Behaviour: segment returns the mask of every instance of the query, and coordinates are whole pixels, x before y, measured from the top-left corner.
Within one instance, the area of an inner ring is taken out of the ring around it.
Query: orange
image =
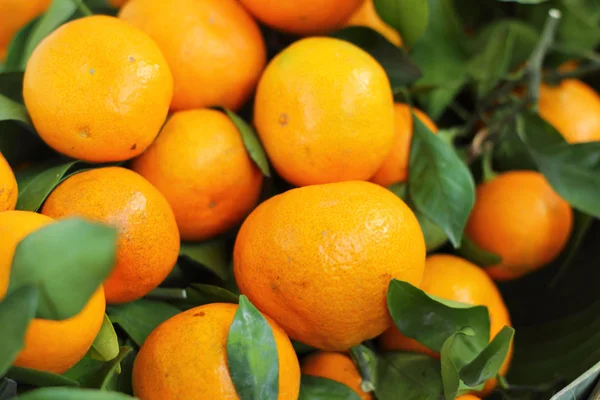
[[[406,104],[398,103],[394,106],[395,124],[395,138],[391,151],[370,181],[386,187],[394,183],[401,182],[405,182],[408,178],[408,170],[411,144],[414,126],[411,113],[410,106]],[[438,131],[437,127],[425,113],[418,109],[413,107],[413,111],[422,123],[426,125],[434,134]]]
[[[217,106],[238,109],[243,105],[254,89],[266,63],[266,51],[264,41],[257,25],[237,0],[130,0],[120,11],[119,17],[145,31],[157,42],[168,61],[175,79],[174,97],[171,106],[172,110],[179,110]]]
[[[302,362],[302,366],[301,370],[302,374],[326,378],[339,382],[347,386],[351,389],[355,391],[362,400],[373,400],[374,398],[371,394],[363,391],[361,387],[362,378],[358,369],[351,358],[347,354],[335,352],[319,351],[305,357]]]
[[[168,203],[162,194],[146,180],[135,172],[119,167],[106,167],[81,172],[66,179],[48,197],[42,209],[42,213],[57,219],[76,216],[116,226],[119,230],[118,248],[116,265],[104,284],[106,298],[108,303],[121,303],[135,300],[147,294],[161,283],[171,271],[177,259],[180,245],[180,239],[174,215]]]
[[[397,31],[382,20],[378,14],[374,6],[373,0],[365,0],[362,4],[351,16],[346,22],[346,26],[363,26],[368,27],[378,32],[385,37],[392,43],[397,46],[402,46],[401,37]]]
[[[248,155],[240,133],[230,118],[220,111],[205,109],[177,112],[168,121],[155,143],[142,155],[133,161],[132,168],[151,182],[166,197],[174,212],[182,239],[193,241],[204,240],[227,231],[243,219],[257,203],[261,191],[262,177],[261,172]]]
[[[276,56],[267,67],[258,85],[254,109],[254,122],[266,151],[273,165],[284,179],[297,186],[337,182],[351,180],[367,180],[374,174],[390,152],[394,138],[394,115],[393,98],[388,79],[382,67],[367,53],[350,43],[332,38],[319,37],[303,39],[294,43]]]
[[[21,28],[44,12],[49,6],[52,0],[0,0],[0,16],[2,16],[2,24],[0,24],[0,60],[6,59],[6,54],[8,47],[14,36]]]
[[[306,35],[325,34],[340,28],[355,10],[359,7],[363,0],[248,0],[239,0],[259,21],[277,30],[300,35]]]
[[[0,212],[11,210],[14,210],[17,202],[18,192],[18,186],[13,171],[1,152],[0,155]]]
[[[390,280],[394,278],[419,286],[423,274],[425,255],[425,243],[417,219],[405,203],[390,191],[372,183],[360,181],[308,186],[292,190],[271,198],[259,205],[247,218],[239,231],[234,248],[234,273],[239,288],[255,306],[278,322],[293,339],[320,349],[342,351],[378,335],[388,328],[390,323],[386,300],[386,293]]]
[[[105,310],[105,301],[102,286],[92,296],[85,307],[78,314],[71,318],[59,321],[35,319],[30,323],[25,336],[25,346],[18,355],[14,363],[17,366],[42,370],[62,374],[82,359],[91,346],[103,322]],[[40,214],[27,211],[7,211],[0,214],[0,299],[4,298],[7,291],[12,261],[16,247],[27,235],[55,221],[51,218]]]
[[[560,253],[568,241],[573,223],[572,208],[552,188],[541,173],[530,171],[511,171],[499,175],[494,179],[479,185],[476,192],[476,201],[466,228],[466,233],[479,247],[502,257],[502,262],[485,269],[493,279],[500,281],[512,280],[534,271],[554,260]]]
[[[490,340],[505,326],[511,326],[509,313],[497,287],[484,270],[466,260],[452,255],[437,254],[427,257],[425,271],[420,288],[429,294],[448,300],[474,305],[482,305],[487,307],[490,315]],[[386,351],[399,350],[424,353],[437,358],[439,355],[416,341],[401,334],[394,325],[379,337],[379,341],[381,348]],[[508,370],[512,353],[512,347],[500,371],[500,375],[505,375]],[[489,392],[496,384],[496,380],[492,379],[486,383],[485,392]]]
[[[231,304],[213,303],[188,310],[173,317],[158,326],[148,337],[139,351],[133,367],[133,387],[135,396],[145,400],[170,400],[189,399],[234,400],[239,399],[228,371],[227,354],[227,340],[230,326],[238,306]],[[272,329],[277,349],[279,365],[279,400],[298,399],[300,383],[300,369],[297,357],[286,333],[270,318],[265,316]]]
[[[540,116],[546,120],[558,130],[568,143],[578,143],[596,141],[600,141],[600,96],[589,86],[577,79],[566,79],[556,86],[542,84],[540,88],[538,108]]]
[[[127,160],[142,153],[154,140],[166,118],[173,91],[172,77],[165,59],[156,44],[143,32],[115,18],[106,16],[92,16],[66,23],[49,35],[37,46],[29,60],[25,71],[23,93],[26,106],[37,131],[42,139],[55,150],[70,157],[92,162],[110,162]]]
[[[468,395],[463,395],[456,398],[456,400],[481,400],[480,398],[470,394],[466,394]]]

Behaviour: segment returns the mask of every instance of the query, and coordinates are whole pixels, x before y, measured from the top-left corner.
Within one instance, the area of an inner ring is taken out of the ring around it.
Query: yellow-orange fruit
[[[348,26],[363,26],[368,27],[378,32],[385,37],[392,43],[397,46],[401,46],[402,44],[401,37],[397,31],[382,20],[379,16],[374,6],[373,0],[365,0],[362,4],[351,16],[347,21],[345,25]]]
[[[177,112],[171,117],[152,146],[132,163],[132,168],[151,182],[165,197],[173,209],[182,239],[193,241],[204,240],[225,232],[243,219],[257,203],[261,191],[262,177],[261,172],[251,159],[245,147],[240,133],[230,118],[220,111],[206,109]]]
[[[301,342],[321,349],[342,351],[380,334],[390,325],[390,318],[387,310],[386,293],[390,281],[394,278],[419,286],[422,277],[425,255],[425,243],[417,219],[405,203],[390,191],[372,183],[360,181],[308,186],[292,190],[271,198],[260,205],[249,215],[239,231],[234,250],[234,273],[239,288],[255,306],[278,322],[291,337]]]
[[[110,162],[127,160],[142,153],[154,140],[166,118],[173,91],[173,80],[166,61],[158,47],[150,37],[138,29],[113,17],[99,15],[78,19],[64,24],[49,35],[37,46],[27,64],[24,78],[23,93],[25,103],[36,129],[40,136],[50,147],[67,156],[91,162]]]
[[[188,310],[169,319],[156,328],[145,341],[135,361],[133,371],[133,384],[134,394],[144,400],[171,400],[190,399],[235,400],[239,399],[229,373],[227,361],[227,336],[238,305],[213,303]],[[265,316],[272,329],[277,349],[279,365],[279,400],[294,400],[298,398],[300,383],[300,369],[297,357],[286,333],[270,318]]]
[[[177,259],[180,245],[180,239],[174,215],[164,196],[144,178],[132,171],[118,167],[106,167],[86,171],[73,175],[60,184],[48,197],[42,209],[42,213],[57,219],[78,216],[116,226],[119,231],[118,247],[116,265],[104,284],[107,303],[121,303],[135,300],[147,294],[161,283],[171,271]]]
[[[463,395],[456,398],[456,400],[481,400],[480,398],[470,394],[465,394],[467,395]]]
[[[0,152],[0,212],[11,210],[14,210],[17,202],[18,194],[18,186],[13,172],[10,166],[2,154]]]
[[[258,26],[237,0],[131,0],[120,10],[119,17],[145,31],[158,43],[170,66],[175,80],[174,96],[171,106],[172,110],[182,110],[216,106],[237,109],[242,106],[254,89],[266,62],[266,51],[264,41]]]
[[[14,36],[21,28],[44,12],[50,4],[52,0],[0,0],[0,15],[2,19],[2,24],[0,24],[0,60],[6,59],[6,54],[8,47]]]

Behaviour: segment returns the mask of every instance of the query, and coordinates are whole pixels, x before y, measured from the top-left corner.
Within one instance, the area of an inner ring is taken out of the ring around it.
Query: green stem
[[[492,163],[493,155],[493,145],[490,141],[484,144],[482,160],[483,179],[485,183],[493,179],[498,175],[493,169]]]
[[[146,297],[147,298],[157,300],[187,300],[187,294],[185,289],[173,288],[157,288],[150,292]]]
[[[85,16],[91,16],[94,14],[93,13],[90,9],[83,1],[84,0],[73,0],[75,3],[80,12]]]

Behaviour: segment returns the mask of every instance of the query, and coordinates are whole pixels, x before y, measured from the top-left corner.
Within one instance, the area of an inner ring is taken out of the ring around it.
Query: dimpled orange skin
[[[566,79],[555,87],[545,84],[540,85],[539,101],[538,106],[540,115],[557,129],[569,143],[581,143],[595,141],[600,141],[600,96],[588,85],[578,79]]]
[[[307,375],[327,378],[344,384],[357,393],[361,400],[373,400],[374,398],[371,394],[363,391],[361,387],[362,378],[358,369],[351,358],[346,354],[335,352],[320,351],[307,356],[302,360],[301,369],[302,374]]]
[[[367,180],[374,174],[390,152],[394,138],[394,121],[393,98],[388,79],[383,69],[370,55],[350,43],[336,39],[320,37],[303,39],[294,43],[275,57],[267,67],[258,85],[254,108],[254,121],[259,135],[272,164],[284,179],[297,186],[337,182],[351,180]]]
[[[257,24],[236,0],[137,0],[129,0],[120,12],[119,17],[145,31],[157,42],[167,59],[175,79],[174,97],[171,106],[172,110],[181,110],[216,106],[220,106],[236,110],[242,106],[253,91],[266,63],[266,51],[265,44]]]
[[[511,326],[510,316],[500,293],[495,284],[481,268],[464,259],[451,255],[438,254],[427,257],[424,276],[420,288],[429,294],[445,299],[473,305],[483,305],[487,307],[490,315],[490,340],[505,326]],[[439,359],[439,355],[418,342],[402,335],[394,325],[379,337],[379,344],[384,351],[398,350],[423,353]],[[512,347],[500,371],[501,376],[507,373],[512,355]],[[489,393],[497,384],[496,379],[491,379],[487,383],[482,393]]]
[[[413,132],[413,123],[410,108],[407,104],[396,103],[394,108],[395,120],[395,138],[391,151],[370,181],[386,187],[397,182],[405,182],[408,178],[408,169],[410,154],[410,150]],[[420,110],[413,107],[413,111],[424,125],[425,124],[432,132],[437,133],[437,127],[431,119],[424,113]]]
[[[0,26],[0,60],[4,60],[9,46],[14,36],[21,28],[41,14],[49,7],[51,0],[0,0],[0,16],[2,16],[2,23]]]
[[[490,181],[480,184],[476,191],[476,201],[466,228],[466,233],[479,247],[502,257],[502,263],[484,269],[496,281],[505,281],[519,278],[544,266],[556,258],[565,246],[571,233],[573,222],[572,208],[551,187],[542,174],[532,171],[511,171],[502,174]]]
[[[172,270],[179,253],[180,239],[174,215],[164,196],[145,179],[135,172],[119,167],[105,167],[82,172],[68,178],[57,187],[46,200],[41,212],[56,219],[77,216],[117,226],[119,230],[117,261],[112,273],[104,283],[106,299],[108,303],[120,303],[132,301],[142,297],[158,286]]]
[[[343,351],[383,332],[390,324],[386,300],[387,289],[392,277],[419,286],[423,274],[425,255],[425,243],[416,217],[404,202],[388,190],[372,183],[359,181],[339,183],[309,186],[292,190],[271,198],[257,207],[244,222],[238,234],[234,249],[234,273],[239,288],[255,306],[278,322],[291,337],[303,343],[325,350]]]
[[[227,361],[227,338],[238,305],[231,304],[213,303],[188,310],[173,317],[158,326],[145,341],[138,354],[133,367],[133,387],[135,395],[144,400],[173,400],[188,399],[235,400],[239,399],[230,376]],[[287,334],[269,317],[265,316],[272,329],[276,345],[279,362],[279,400],[294,400],[298,398],[300,383],[300,369],[298,360]]]
[[[378,15],[374,6],[373,0],[365,0],[362,4],[351,16],[347,21],[345,25],[348,26],[363,26],[368,27],[378,32],[385,37],[396,46],[401,47],[402,45],[401,37],[397,31],[383,21]]]
[[[260,195],[263,177],[261,172],[248,155],[240,133],[229,117],[220,111],[204,109],[178,112],[171,117],[152,146],[132,163],[132,169],[148,179],[168,200],[174,212],[182,239],[193,241],[205,240],[227,231],[241,221],[256,204]]]
[[[110,162],[127,160],[140,154],[153,142],[166,118],[173,91],[173,80],[166,61],[157,45],[143,32],[116,18],[105,16],[92,16],[66,23],[49,35],[37,46],[27,64],[24,79],[23,93],[26,106],[37,131],[42,139],[55,150],[70,157],[92,162]]]
[[[13,171],[6,160],[0,152],[0,212],[14,210],[17,202],[18,194],[18,186]]]

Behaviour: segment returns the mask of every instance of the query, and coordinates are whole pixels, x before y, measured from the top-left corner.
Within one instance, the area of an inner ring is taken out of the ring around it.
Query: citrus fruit
[[[18,186],[13,171],[6,160],[0,152],[0,212],[11,210],[14,210],[17,202],[18,192]]]
[[[105,302],[103,291],[101,286],[92,296],[88,302],[80,312],[71,318],[59,321],[39,319],[32,320],[26,332],[24,348],[20,351],[13,365],[52,372],[60,374],[65,372],[82,359],[91,346],[104,320]],[[7,211],[0,213],[0,300],[5,297],[8,286],[12,261],[16,247],[26,236],[43,227],[54,222],[52,218],[29,211]]]
[[[109,162],[127,160],[142,153],[154,140],[165,120],[172,96],[173,85],[171,73],[159,48],[145,33],[118,19],[107,16],[91,16],[66,23],[49,35],[37,46],[27,64],[24,79],[23,94],[26,106],[37,131],[42,139],[53,149],[70,157],[92,162]]]
[[[371,394],[363,391],[361,387],[362,379],[358,369],[351,358],[347,354],[336,352],[320,351],[307,356],[302,360],[301,373],[307,375],[321,377],[333,380],[341,383],[347,386],[351,389],[355,391],[362,400],[373,400],[374,398]]]
[[[293,1],[287,0],[239,0],[258,20],[277,30],[300,35],[324,34],[340,28],[353,12],[359,7],[363,0],[297,0]]]
[[[180,245],[179,234],[173,212],[163,195],[144,178],[132,171],[119,167],[106,167],[81,172],[71,176],[64,181],[50,194],[42,208],[42,213],[57,219],[78,216],[116,226],[119,231],[118,247],[116,265],[104,284],[106,298],[108,303],[121,303],[135,300],[147,294],[161,283],[171,271],[177,259]]]
[[[544,84],[540,86],[538,109],[540,116],[546,120],[558,130],[568,143],[578,143],[596,141],[600,141],[600,96],[588,85],[578,79],[566,79],[556,86]]]
[[[467,395],[463,395],[456,398],[456,400],[481,400],[480,398],[470,394],[465,394]]]
[[[401,103],[396,103],[394,108],[395,122],[395,137],[392,149],[383,163],[372,177],[371,181],[383,186],[388,186],[394,183],[407,181],[408,175],[408,169],[412,136],[414,127],[410,107],[409,105]],[[413,107],[413,111],[424,125],[425,125],[434,133],[438,131],[436,126],[427,115],[420,110]]]
[[[401,46],[402,44],[401,38],[397,31],[382,20],[379,16],[374,6],[373,0],[365,0],[362,4],[351,16],[346,22],[346,26],[363,26],[368,27],[378,32],[385,37],[392,43],[397,46]]]
[[[266,62],[266,49],[260,30],[254,21],[236,0],[131,0],[120,10],[119,17],[145,31],[157,42],[164,54],[172,70],[175,84],[173,100],[171,106],[172,110],[179,110],[218,106],[234,109],[240,108],[254,89]]]
[[[349,180],[368,180],[377,170],[389,153],[394,139],[394,117],[392,92],[385,71],[371,56],[359,48],[347,42],[332,38],[317,37],[299,40],[278,54],[268,65],[258,85],[254,108],[254,121],[262,142],[272,163],[282,177],[296,186],[337,182]]]
[[[14,36],[21,28],[41,14],[49,7],[51,0],[0,0],[0,14],[2,17],[2,23],[0,26],[0,60],[6,59],[6,54],[8,47]]]
[[[387,310],[386,293],[390,280],[394,278],[419,286],[423,272],[425,255],[425,243],[417,219],[405,203],[390,191],[372,183],[360,181],[341,182],[294,189],[269,199],[257,207],[244,222],[238,234],[234,249],[234,274],[239,288],[255,306],[278,322],[293,339],[320,349],[342,351],[380,334],[390,325],[390,318]]]
[[[134,394],[144,400],[168,400],[191,399],[232,400],[239,399],[228,371],[227,352],[227,340],[230,327],[238,305],[230,304],[214,303],[194,308],[174,316],[157,327],[148,337],[139,351],[133,367],[133,384]],[[298,399],[300,381],[300,369],[297,357],[286,333],[270,318],[265,316],[272,329],[277,349],[279,365],[279,400]]]
[[[194,241],[207,239],[226,231],[242,220],[251,210],[257,202],[261,192],[262,176],[261,172],[248,155],[239,131],[229,117],[220,111],[204,109],[177,112],[170,117],[154,144],[143,154],[133,161],[132,168],[151,182],[165,197],[173,209],[182,239]]]
[[[502,257],[502,262],[485,269],[494,280],[504,281],[515,279],[538,269],[555,259],[567,243],[573,224],[572,208],[552,188],[541,173],[531,171],[509,171],[479,185],[476,191],[476,201],[466,228],[466,232],[470,239],[482,249],[496,254]]]

